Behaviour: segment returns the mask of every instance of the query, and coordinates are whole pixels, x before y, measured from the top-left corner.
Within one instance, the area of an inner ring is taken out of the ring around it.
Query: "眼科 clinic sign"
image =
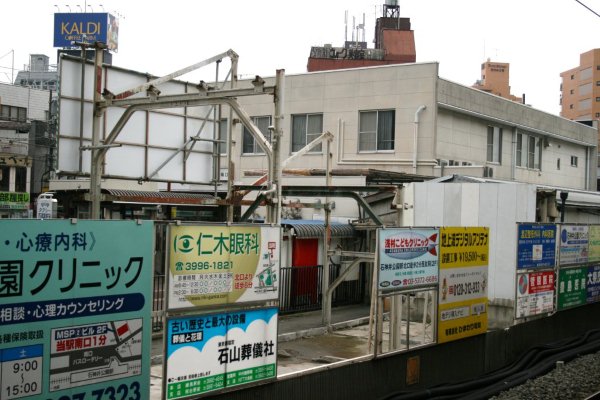
[[[212,305],[275,300],[279,299],[280,247],[280,227],[241,225],[237,226],[215,225],[171,225],[169,229],[168,286],[168,306],[170,310]]]

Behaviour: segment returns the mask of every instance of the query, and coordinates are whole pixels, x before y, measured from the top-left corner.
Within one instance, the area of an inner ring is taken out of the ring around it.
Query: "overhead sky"
[[[29,54],[47,54],[52,65],[57,63],[56,51],[53,47],[53,14],[57,12],[111,12],[119,18],[119,47],[113,58],[113,65],[129,69],[162,76],[231,49],[239,54],[239,73],[242,77],[273,76],[277,69],[285,69],[286,74],[305,73],[311,46],[329,44],[342,47],[345,38],[351,39],[353,22],[360,25],[365,15],[365,34],[369,47],[373,47],[375,18],[381,16],[383,0],[304,0],[300,1],[244,0],[100,0],[96,2],[80,0],[5,0],[0,10],[0,82],[6,83],[29,62]],[[538,109],[554,114],[560,111],[560,73],[579,65],[579,54],[600,47],[600,18],[581,4],[600,14],[600,0],[507,0],[497,1],[474,0],[399,0],[401,17],[409,17],[415,34],[417,62],[439,62],[441,77],[470,87],[480,77],[482,61],[510,62],[511,93],[517,96],[525,94],[527,103]],[[193,81],[200,77],[192,74],[180,78]],[[205,74],[214,77],[214,68]],[[345,26],[346,10],[348,15],[347,30]]]

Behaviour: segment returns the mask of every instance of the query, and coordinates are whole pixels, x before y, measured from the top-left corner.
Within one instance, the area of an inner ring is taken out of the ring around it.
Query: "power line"
[[[583,6],[591,12],[597,16],[600,17],[600,14],[599,14],[586,5],[580,1],[578,0],[574,0]]]

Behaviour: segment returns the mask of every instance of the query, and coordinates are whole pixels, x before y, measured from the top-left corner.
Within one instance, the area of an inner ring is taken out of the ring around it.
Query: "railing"
[[[158,332],[162,331],[163,327],[163,315],[165,311],[164,296],[165,285],[166,283],[165,279],[165,275],[161,275],[155,274],[153,278],[153,290],[152,313],[152,332]]]
[[[317,266],[287,267],[280,269],[280,314],[318,310],[322,307],[322,288],[323,266],[318,264]],[[339,285],[333,293],[332,301],[332,305],[336,306],[359,303],[363,301],[365,290],[365,275],[362,267],[360,267],[357,279],[351,280],[347,280]],[[330,284],[342,273],[342,266],[338,264],[330,264],[330,276],[329,280]]]
[[[323,266],[318,264],[317,266],[287,267],[280,269],[279,285],[280,291],[280,314],[286,314],[318,310],[322,307],[322,288]],[[365,293],[365,275],[363,267],[359,267],[357,279],[347,280],[339,285],[333,293],[332,306],[338,306],[359,303],[363,301]],[[165,308],[164,299],[164,292],[166,283],[164,275],[155,274],[153,279],[152,324],[152,332],[160,332],[163,328],[163,316]],[[342,266],[338,264],[330,264],[330,284],[342,273]]]

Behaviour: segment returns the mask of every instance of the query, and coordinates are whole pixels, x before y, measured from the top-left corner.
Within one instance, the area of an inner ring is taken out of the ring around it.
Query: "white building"
[[[324,131],[329,131],[335,135],[332,147],[333,169],[358,170],[372,169],[434,177],[456,173],[466,175],[584,190],[596,190],[596,175],[598,130],[554,115],[440,78],[438,74],[438,63],[419,63],[286,75],[282,147],[282,161]],[[256,176],[244,176],[250,171],[266,171],[268,167],[266,157],[239,123],[233,126],[235,176],[245,183],[254,181]],[[269,137],[268,126],[272,124],[273,103],[271,96],[255,96],[239,99],[241,104],[264,134]],[[323,146],[289,163],[287,170],[325,169],[326,161]],[[322,185],[325,180],[285,175],[283,184]],[[361,184],[359,173],[355,178],[334,179],[334,185]],[[337,207],[336,215],[347,215],[349,211]],[[312,219],[306,210],[302,217]]]

